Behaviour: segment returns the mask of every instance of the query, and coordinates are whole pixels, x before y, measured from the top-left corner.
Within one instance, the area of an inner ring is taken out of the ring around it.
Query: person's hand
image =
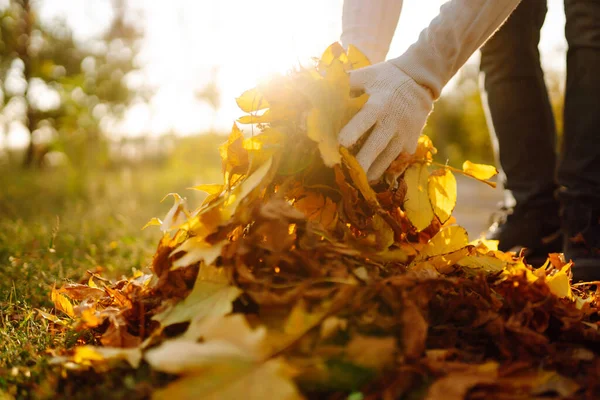
[[[357,160],[367,173],[369,181],[377,180],[402,151],[412,154],[416,149],[418,138],[433,107],[433,97],[431,91],[415,82],[412,78],[390,62],[384,62],[350,72],[350,83],[353,90],[362,90],[370,96],[366,104],[340,132],[339,141],[342,146],[349,147],[354,144],[373,126],[372,131],[357,154]]]

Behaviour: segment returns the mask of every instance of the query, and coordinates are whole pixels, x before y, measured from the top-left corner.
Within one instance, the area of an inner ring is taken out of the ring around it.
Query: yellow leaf
[[[39,309],[35,309],[41,317],[51,322],[61,325],[66,326],[67,322],[61,319],[57,316],[52,314],[50,314]]]
[[[348,47],[347,58],[348,56],[348,62],[353,70],[365,67],[371,65],[369,59],[357,48],[353,45],[351,43]]]
[[[476,246],[477,250],[485,254],[486,253],[492,251],[498,251],[499,240],[489,240],[482,237],[472,242],[471,241],[471,245]]]
[[[426,262],[424,262],[422,257],[417,257],[409,267],[410,270],[417,270],[421,268],[420,265],[423,264],[432,265],[438,273],[447,274],[454,272],[458,263],[470,254],[470,249],[465,247],[449,253],[439,254],[428,257]]]
[[[170,210],[167,213],[161,225],[161,231],[166,233],[177,227],[183,220],[186,215],[184,206],[185,202],[183,198],[175,193],[170,193],[164,197],[162,201],[164,201],[168,196],[172,196],[174,199],[174,203]]]
[[[333,42],[323,53],[319,61],[319,70],[325,70],[331,66],[334,60],[338,60],[342,63],[348,63],[348,58],[343,48],[339,42]]]
[[[431,203],[435,214],[439,219],[442,224],[449,220],[456,204],[457,198],[457,183],[455,178],[451,171],[445,168],[443,168],[433,172],[429,178],[428,190]]]
[[[367,236],[367,241],[379,251],[383,251],[387,250],[390,246],[394,244],[395,240],[394,232],[388,224],[382,217],[378,215],[373,215],[372,225],[373,233]]]
[[[252,400],[303,400],[292,379],[294,371],[280,358],[275,358],[260,364],[241,361],[233,359],[226,363],[222,362],[205,369],[201,373],[188,375],[171,383],[166,387],[157,391],[153,395],[154,400],[194,400],[198,399],[209,400],[239,399]]]
[[[370,204],[377,205],[379,204],[375,191],[372,188],[369,183],[365,172],[356,159],[346,148],[341,147],[340,152],[347,167],[351,178],[356,187]]]
[[[187,252],[184,256],[176,260],[173,264],[171,270],[192,265],[201,261],[207,265],[212,265],[221,254],[223,248],[228,242],[227,240],[214,244],[207,244],[204,240],[193,237],[184,242],[171,253],[171,256],[179,252]]]
[[[414,157],[418,160],[424,161],[428,161],[432,160],[432,155],[437,153],[437,149],[435,148],[431,139],[426,135],[421,135],[418,140],[417,148],[415,152]]]
[[[269,104],[262,94],[255,88],[246,91],[241,94],[236,100],[237,105],[245,112],[249,113],[264,109],[269,107]]]
[[[73,306],[66,296],[60,294],[53,286],[51,293],[51,299],[53,302],[56,309],[64,313],[73,319],[75,316]]]
[[[234,345],[244,352],[247,355],[251,355],[254,359],[259,360],[265,357],[270,349],[266,339],[267,331],[264,326],[260,326],[254,329],[251,328],[244,314],[232,314],[234,315],[211,317],[192,322],[182,337],[184,339],[188,339],[192,341],[197,341],[201,338],[204,342],[217,340],[225,341]]]
[[[476,254],[465,257],[458,262],[458,265],[462,266],[462,267],[474,270],[480,270],[487,273],[495,273],[503,271],[507,264],[507,262],[498,258],[491,256],[480,254]]]
[[[568,263],[557,273],[551,276],[546,278],[546,283],[553,294],[560,298],[566,298],[570,300],[574,300],[574,296],[570,285],[570,281],[569,274],[573,263]]]
[[[155,315],[152,319],[160,322],[165,327],[173,324],[185,322],[196,319],[200,319],[211,316],[220,316],[231,312],[233,302],[242,292],[239,288],[230,285],[225,268],[219,268],[203,264],[200,269],[193,288],[189,295],[183,300],[176,304]]]
[[[482,180],[487,180],[498,174],[497,169],[493,166],[481,164],[476,164],[466,160],[463,164],[463,171],[467,174],[472,176],[477,179]]]
[[[420,231],[428,227],[433,220],[434,214],[427,191],[429,175],[426,164],[412,164],[406,171],[404,175],[404,180],[407,185],[407,191],[404,202],[404,209],[408,218],[415,228]]]
[[[294,207],[303,212],[308,219],[312,221],[319,222],[324,228],[333,228],[338,219],[337,206],[330,198],[324,196],[318,192],[308,191],[303,194],[301,198],[294,202]]]
[[[224,203],[221,211],[223,220],[226,221],[230,219],[236,211],[240,203],[256,189],[267,184],[266,179],[269,175],[269,173],[273,164],[273,159],[269,158],[230,193],[228,197],[224,199]]]
[[[451,253],[466,247],[469,243],[468,239],[468,235],[465,229],[459,226],[450,226],[441,230],[432,238],[431,238],[418,257],[422,259],[429,257]]]
[[[121,360],[125,360],[134,368],[138,368],[142,358],[141,350],[138,348],[125,348],[103,347],[99,347],[88,345],[75,347],[75,352],[73,356],[73,361],[78,364],[89,365],[94,362],[102,361]]]
[[[284,333],[293,337],[298,337],[314,327],[321,321],[325,314],[323,311],[309,312],[304,301],[300,300],[291,311],[284,325]]]
[[[226,184],[229,184],[231,180],[231,175],[235,173],[240,174],[246,174],[249,164],[248,151],[243,146],[244,137],[242,133],[235,123],[234,123],[230,134],[227,141],[219,147],[219,151],[222,162],[222,168],[226,175]]]
[[[331,167],[340,163],[341,159],[339,151],[339,146],[336,135],[332,134],[333,131],[330,120],[331,116],[323,114],[319,108],[313,108],[310,112],[307,118],[307,136],[318,144],[318,148],[324,163],[326,166]]]
[[[253,400],[273,399],[292,400],[302,399],[292,381],[292,370],[279,358],[269,358],[267,352],[266,329],[262,327],[252,330],[243,315],[238,314],[225,317],[214,317],[191,324],[183,338],[169,340],[146,352],[145,359],[154,370],[183,375],[181,379],[177,380],[154,394],[155,399],[209,399],[213,400],[242,398]],[[204,339],[201,344],[196,341],[200,338]]]
[[[162,226],[162,222],[163,223],[159,218],[155,217],[154,217],[147,223],[146,223],[142,229],[143,230],[151,226]]]
[[[204,192],[211,196],[220,194],[223,190],[224,186],[220,184],[204,184],[200,185],[189,188],[190,189]]]

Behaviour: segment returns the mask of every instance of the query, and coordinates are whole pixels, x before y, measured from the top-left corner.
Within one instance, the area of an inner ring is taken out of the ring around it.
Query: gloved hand
[[[342,146],[349,147],[356,143],[370,128],[374,126],[373,130],[357,154],[357,160],[366,172],[369,181],[377,180],[402,151],[413,153],[416,149],[418,138],[433,107],[433,93],[427,88],[422,86],[396,66],[390,62],[384,62],[350,72],[350,84],[352,89],[365,91],[370,96],[366,104],[340,132],[339,141]]]

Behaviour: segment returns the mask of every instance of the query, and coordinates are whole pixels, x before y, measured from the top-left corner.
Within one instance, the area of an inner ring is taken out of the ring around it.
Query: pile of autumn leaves
[[[131,279],[110,283],[93,274],[86,284],[71,284],[51,293],[58,315],[42,314],[53,323],[91,331],[95,340],[65,352],[53,360],[68,369],[93,368],[101,372],[125,361],[135,368],[146,362],[154,370],[169,374],[170,383],[154,391],[154,398],[252,399],[343,398],[424,398],[428,399],[568,397],[597,396],[600,392],[600,364],[596,356],[600,342],[595,295],[569,286],[569,264],[554,254],[542,268],[532,269],[516,254],[499,252],[492,241],[469,243],[466,231],[450,217],[456,202],[456,172],[487,182],[496,173],[495,168],[466,162],[461,171],[432,161],[436,150],[428,137],[422,137],[415,155],[401,154],[379,182],[371,186],[350,149],[338,148],[337,134],[369,97],[349,90],[348,71],[369,64],[352,46],[347,53],[338,45],[330,46],[313,68],[303,69],[246,92],[236,101],[245,114],[237,123],[251,125],[252,135],[245,137],[235,124],[228,140],[221,148],[224,183],[196,187],[209,194],[201,206],[190,212],[181,196],[173,195],[175,203],[163,220],[154,219],[148,224],[161,226],[162,236],[149,273],[137,272]]]

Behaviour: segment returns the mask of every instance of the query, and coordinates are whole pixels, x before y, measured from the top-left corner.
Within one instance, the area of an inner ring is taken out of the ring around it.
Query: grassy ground
[[[223,137],[206,137],[199,139],[189,139],[179,144],[172,156],[160,163],[150,163],[129,167],[122,166],[88,171],[77,171],[68,167],[42,171],[23,171],[13,166],[0,167],[0,398],[141,398],[149,393],[149,372],[142,368],[136,371],[126,370],[116,374],[70,376],[69,380],[61,378],[60,367],[49,365],[52,349],[70,347],[77,343],[80,334],[76,332],[58,333],[38,315],[36,309],[49,311],[53,308],[48,294],[54,283],[58,286],[85,278],[87,270],[101,271],[103,276],[113,279],[147,267],[160,236],[155,227],[141,232],[141,228],[152,216],[162,217],[171,205],[171,199],[159,203],[168,192],[177,192],[188,198],[193,206],[202,196],[185,188],[196,184],[219,181],[219,161],[216,147]]]

